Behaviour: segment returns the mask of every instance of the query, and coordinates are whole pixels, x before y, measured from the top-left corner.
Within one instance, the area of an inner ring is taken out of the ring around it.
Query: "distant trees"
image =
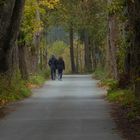
[[[78,1],[72,0],[73,1],[65,0],[60,0],[60,5],[58,5],[57,10],[58,11],[53,11],[57,13],[56,16],[53,22],[55,23],[56,22],[55,20],[57,20],[57,24],[62,25],[63,25],[63,26],[69,33],[69,37],[70,51],[71,67],[71,71],[72,73],[76,73],[75,59],[74,52],[74,36],[75,32],[76,18],[76,14]]]
[[[100,49],[97,49],[99,44],[102,44],[103,37],[105,34],[105,27],[106,21],[104,20],[105,16],[103,5],[106,3],[101,0],[100,2],[96,0],[92,1],[88,0],[89,1],[82,0],[84,1],[79,0],[75,1],[64,0],[60,0],[60,5],[56,6],[56,11],[54,11],[50,16],[54,18],[50,18],[54,24],[60,25],[64,27],[67,32],[69,32],[70,44],[70,53],[71,65],[71,69],[72,73],[76,73],[78,72],[76,69],[77,65],[76,58],[74,50],[75,46],[74,42],[75,40],[79,40],[84,44],[85,52],[84,58],[85,62],[84,63],[86,72],[92,72],[94,68],[96,67],[92,65],[95,64],[95,58],[100,58],[99,55]],[[101,33],[99,36],[99,32]],[[94,56],[96,55],[97,57]]]

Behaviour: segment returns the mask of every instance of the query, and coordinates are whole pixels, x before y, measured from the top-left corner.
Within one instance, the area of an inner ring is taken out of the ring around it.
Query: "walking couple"
[[[53,54],[52,57],[50,59],[48,64],[49,64],[51,72],[51,79],[54,80],[56,79],[56,71],[58,71],[58,80],[62,80],[63,71],[65,70],[65,63],[62,57],[59,57],[57,60],[56,58]]]

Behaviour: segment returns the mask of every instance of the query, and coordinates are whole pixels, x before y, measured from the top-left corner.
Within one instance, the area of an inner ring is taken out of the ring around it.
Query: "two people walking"
[[[65,69],[65,63],[62,57],[59,57],[57,60],[56,58],[53,54],[52,57],[50,59],[48,64],[49,64],[51,72],[51,79],[54,80],[56,79],[56,73],[58,70],[58,80],[62,80],[63,72]]]

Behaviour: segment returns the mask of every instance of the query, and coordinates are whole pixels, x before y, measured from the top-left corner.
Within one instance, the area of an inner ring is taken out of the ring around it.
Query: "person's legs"
[[[51,69],[51,79],[54,80],[55,80],[56,76],[56,70],[55,69]]]
[[[51,77],[52,81],[54,78],[53,73],[53,69],[51,69]]]
[[[60,80],[60,70],[58,68],[58,80]]]
[[[62,75],[63,71],[64,70],[60,69],[58,71],[59,80],[62,80]]]
[[[62,79],[61,78],[61,71],[62,70],[58,69],[58,80]]]
[[[61,80],[63,75],[63,70],[61,70],[60,77]]]
[[[56,78],[56,69],[54,69],[54,81]]]

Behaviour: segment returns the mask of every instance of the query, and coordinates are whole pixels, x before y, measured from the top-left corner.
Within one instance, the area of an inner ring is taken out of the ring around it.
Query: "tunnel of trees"
[[[16,80],[22,81],[26,81],[24,84],[31,79],[30,77],[41,73],[48,70],[47,62],[51,54],[55,53],[64,57],[67,65],[66,73],[92,73],[103,69],[108,77],[118,82],[118,87],[123,89],[130,88],[138,99],[140,96],[140,21],[140,0],[0,0],[0,57],[1,89],[12,84],[17,82]],[[0,102],[5,102],[8,100],[3,93],[0,97]],[[50,32],[53,32],[51,37],[53,41],[49,41]],[[3,96],[5,97],[5,101],[3,101]]]

